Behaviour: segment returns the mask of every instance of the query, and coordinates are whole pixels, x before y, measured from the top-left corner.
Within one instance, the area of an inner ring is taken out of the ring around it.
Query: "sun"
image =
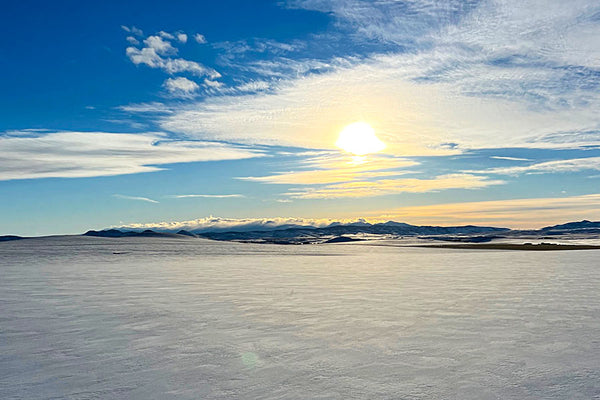
[[[337,141],[335,145],[347,152],[357,155],[363,155],[378,152],[384,149],[386,146],[375,134],[374,129],[368,124],[364,122],[357,122],[346,126],[340,133]]]

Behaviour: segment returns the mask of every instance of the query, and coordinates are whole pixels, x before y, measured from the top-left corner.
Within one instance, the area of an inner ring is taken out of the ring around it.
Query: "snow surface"
[[[600,251],[525,252],[384,247],[360,243],[302,246],[255,245],[188,239],[58,237],[0,243],[0,399],[109,399],[113,398],[158,399],[596,399],[600,397]]]

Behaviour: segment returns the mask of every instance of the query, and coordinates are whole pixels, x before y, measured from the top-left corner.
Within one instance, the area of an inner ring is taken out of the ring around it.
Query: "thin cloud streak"
[[[166,197],[172,198],[176,198],[180,199],[185,198],[243,198],[246,196],[239,194],[227,194],[223,195],[207,194],[188,194],[184,195],[171,195]]]
[[[400,179],[386,179],[371,181],[367,181],[351,182],[320,187],[292,189],[286,193],[287,196],[297,199],[321,199],[370,197],[403,193],[418,193],[435,192],[452,189],[479,189],[494,185],[504,184],[505,182],[501,180],[491,180],[485,177],[468,174],[449,174],[439,176],[429,179],[408,178]]]
[[[219,143],[192,141],[171,141],[162,133],[140,133],[136,134],[97,132],[45,132],[23,131],[0,134],[0,180],[47,178],[76,178],[130,174],[159,171],[165,169],[159,165],[178,163],[243,159],[264,156],[261,151]]]
[[[113,194],[112,196],[116,198],[128,200],[140,201],[152,203],[159,203],[158,201],[148,198],[144,197],[132,196],[117,194]]]
[[[369,179],[402,175],[411,172],[404,168],[420,165],[415,161],[401,158],[372,155],[360,157],[353,157],[342,154],[327,154],[310,157],[300,162],[302,168],[316,168],[305,170],[282,172],[277,174],[259,177],[241,177],[237,179],[271,184],[312,185],[363,181]]]
[[[564,173],[584,171],[585,170],[600,170],[600,157],[588,157],[585,158],[558,160],[532,164],[527,166],[520,166],[489,169],[483,172],[487,174],[518,175],[523,174]]]
[[[523,158],[512,157],[504,156],[492,156],[489,158],[494,159],[502,160],[515,161],[532,161],[531,159]]]

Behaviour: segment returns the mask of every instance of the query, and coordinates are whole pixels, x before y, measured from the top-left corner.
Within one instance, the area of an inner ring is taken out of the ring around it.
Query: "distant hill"
[[[542,228],[536,232],[544,235],[553,236],[571,234],[583,234],[585,235],[600,234],[600,221],[595,222],[587,220],[583,220],[578,222],[570,222],[563,224],[555,225]]]
[[[587,220],[583,220],[578,222],[571,222],[563,224],[545,227],[539,231],[562,230],[570,230],[593,229],[600,229],[600,221],[594,222]]]
[[[362,241],[365,239],[358,239],[350,237],[343,236],[339,236],[325,241],[324,243],[342,243],[349,242]]]
[[[24,239],[23,237],[12,235],[7,235],[3,236],[0,236],[0,242],[7,241],[19,240]]]
[[[246,225],[238,229],[223,230],[222,228],[213,230],[204,229],[171,231],[153,230],[138,231],[134,230],[112,229],[98,231],[92,230],[86,232],[83,236],[109,237],[113,238],[126,237],[179,237],[183,236],[207,238],[212,240],[235,241],[266,241],[274,243],[292,243],[313,242],[318,239],[340,241],[348,239],[331,239],[338,237],[347,237],[347,235],[386,235],[397,236],[462,235],[482,235],[506,232],[510,232],[510,228],[484,227],[470,225],[451,227],[429,226],[418,226],[391,221],[383,223],[371,224],[364,221],[345,224],[335,223],[325,227],[320,227],[296,225],[288,225],[275,226],[269,229],[263,226],[255,230],[248,230]]]
[[[83,236],[106,237],[110,238],[133,237],[167,237],[174,238],[184,236],[189,236],[184,234],[177,234],[166,232],[158,232],[151,230],[146,230],[141,232],[133,231],[123,231],[115,229],[109,229],[100,231],[91,230],[83,234]]]
[[[491,233],[507,232],[511,230],[507,228],[468,226],[447,227],[431,226],[417,226],[390,221],[385,223],[372,224],[364,223],[341,224],[319,228],[297,228],[275,229],[268,231],[250,231],[240,232],[236,231],[222,232],[194,232],[199,236],[209,238],[215,240],[242,240],[284,238],[297,238],[306,237],[311,238],[327,236],[337,236],[362,234],[404,236],[435,235],[465,235]]]
[[[188,231],[184,230],[180,230],[176,233],[179,235],[183,235],[193,237],[197,237],[196,235]]]

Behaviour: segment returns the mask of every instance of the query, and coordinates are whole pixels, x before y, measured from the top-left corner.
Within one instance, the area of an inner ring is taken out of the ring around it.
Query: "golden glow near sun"
[[[340,133],[337,142],[334,144],[345,151],[359,156],[380,151],[384,149],[386,146],[375,134],[374,129],[368,124],[364,122],[357,122],[346,126]]]

